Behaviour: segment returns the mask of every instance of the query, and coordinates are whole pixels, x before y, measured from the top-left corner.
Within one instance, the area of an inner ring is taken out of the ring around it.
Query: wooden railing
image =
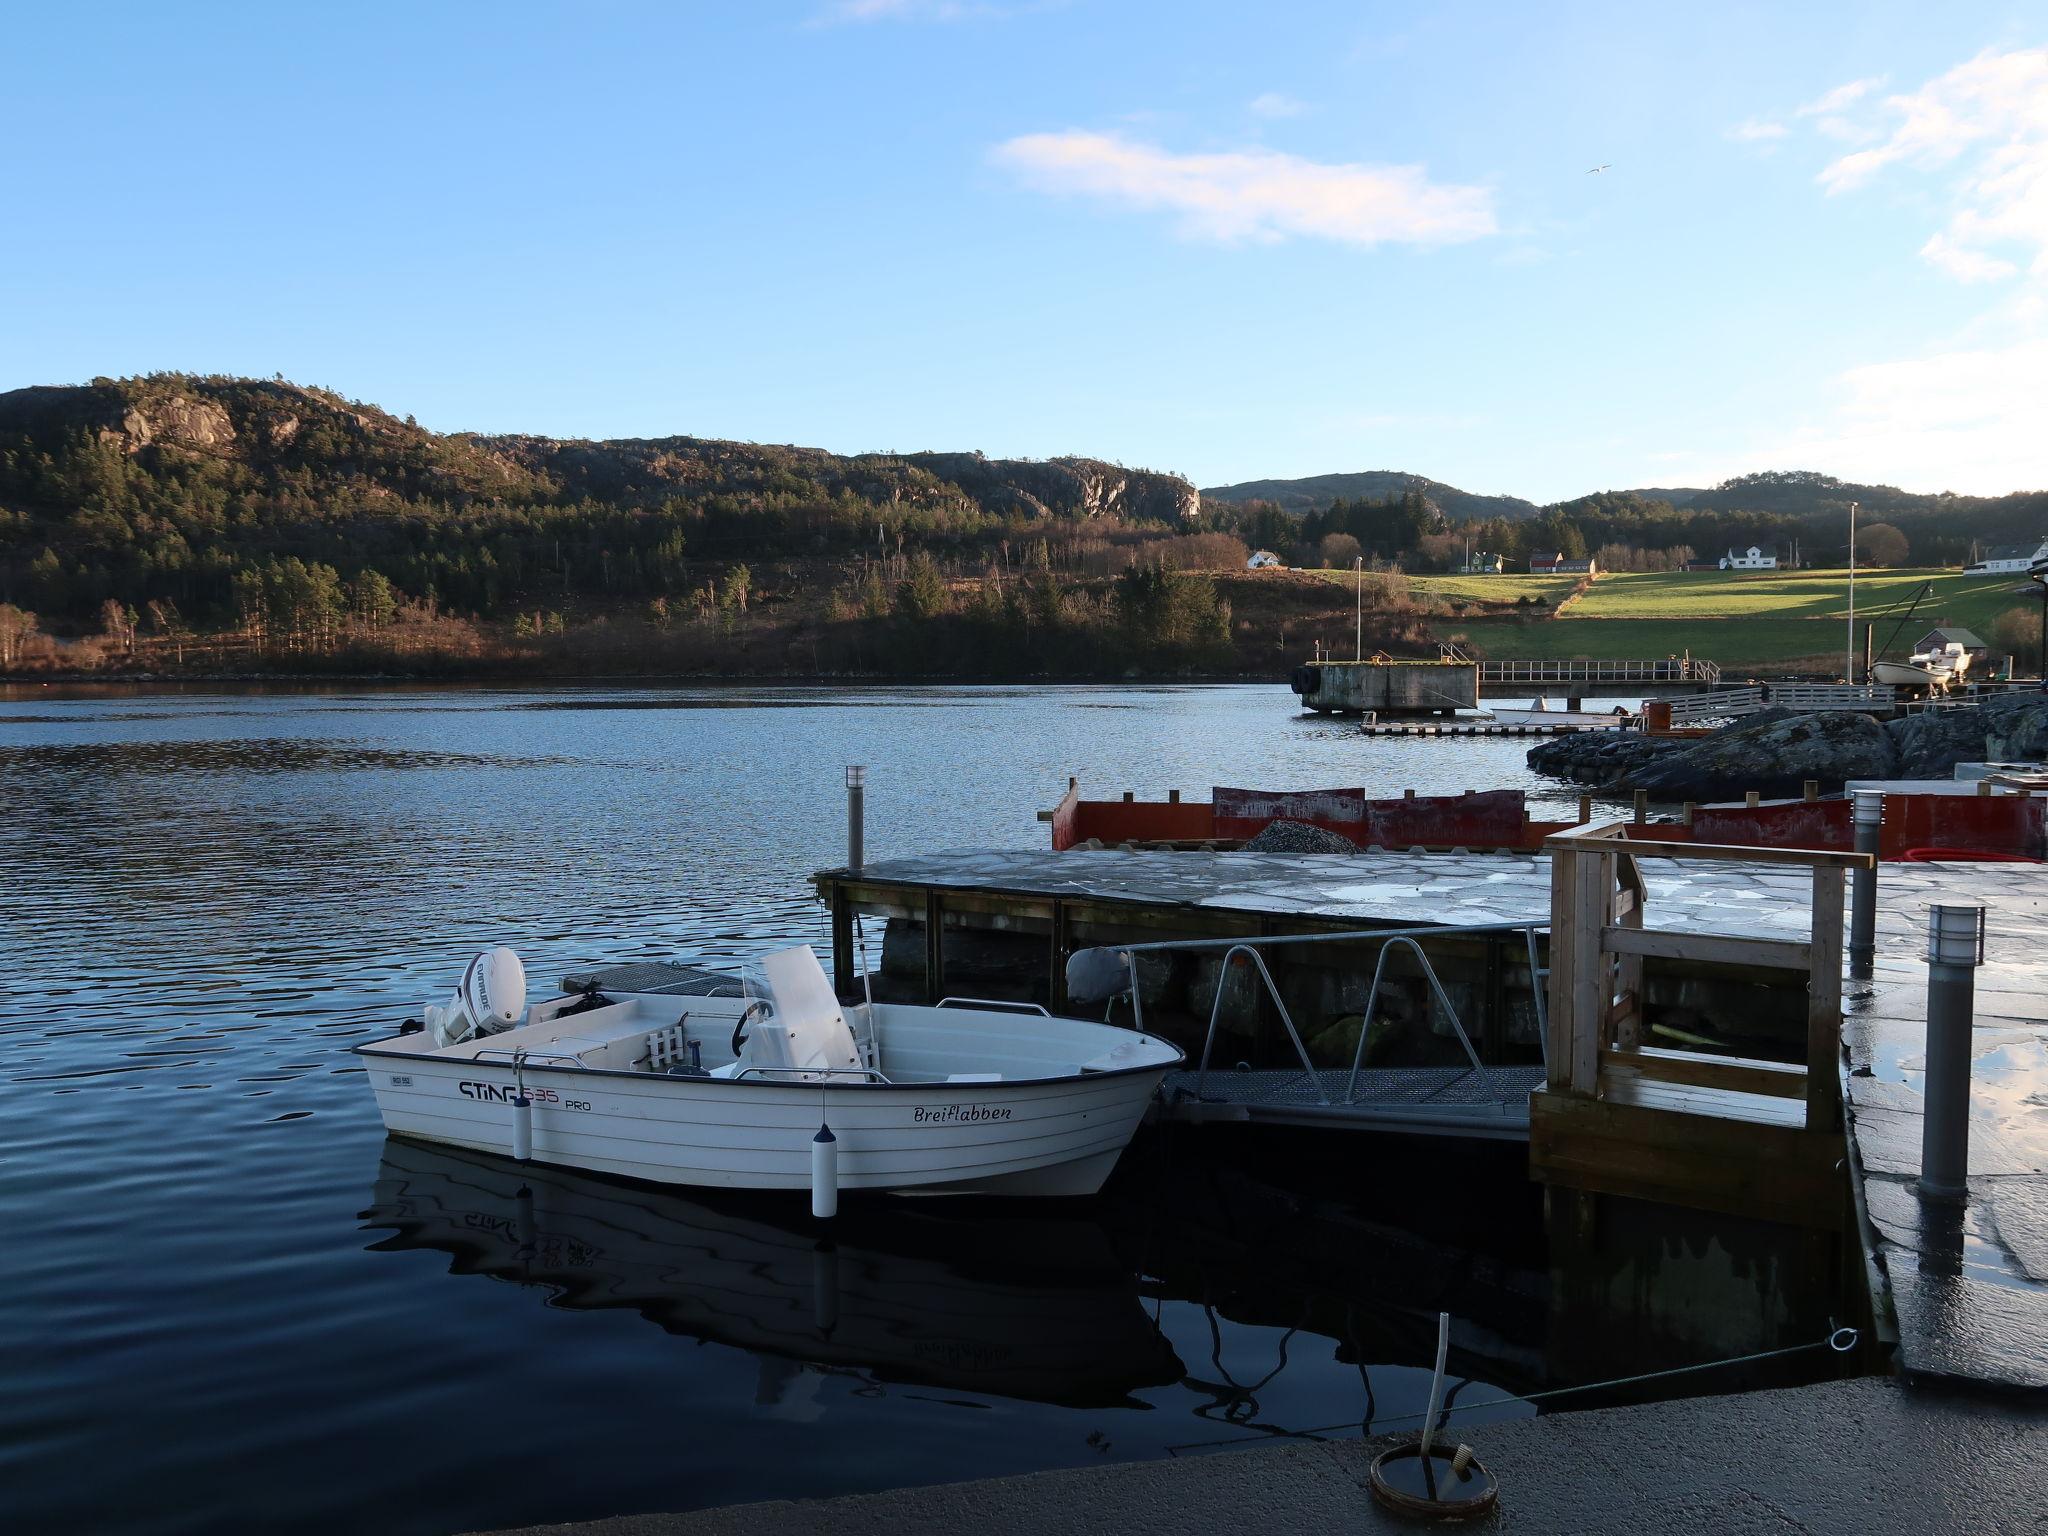
[[[1868,855],[1786,848],[1660,842],[1627,837],[1627,823],[1613,822],[1553,834],[1544,843],[1552,858],[1552,913],[1547,1012],[1547,1092],[1596,1099],[1626,1085],[1653,1083],[1700,1091],[1682,1105],[1687,1111],[1712,1115],[1714,1095],[1732,1092],[1804,1100],[1804,1129],[1833,1132],[1842,1124],[1839,1085],[1844,872],[1870,863]],[[1804,977],[1807,997],[1804,1065],[1644,1046],[1643,966],[1648,958],[1692,962]],[[1804,942],[1645,927],[1646,889],[1637,865],[1644,858],[1793,865],[1811,870],[1811,931]]]

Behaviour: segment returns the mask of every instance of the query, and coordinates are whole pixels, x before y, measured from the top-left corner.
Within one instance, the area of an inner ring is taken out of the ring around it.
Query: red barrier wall
[[[1274,792],[1217,787],[1212,790],[1215,837],[1248,840],[1273,821],[1281,819],[1310,824],[1330,830],[1361,844],[1365,840],[1366,802],[1364,791],[1356,788]]]
[[[2048,801],[2038,796],[1891,793],[1886,796],[1879,854],[1883,860],[1898,860],[1911,848],[1940,848],[2048,858]],[[1695,807],[1690,833],[1667,827],[1648,827],[1644,835],[1736,846],[1774,846],[1845,851],[1854,847],[1849,800],[1767,802],[1754,807],[1731,805]]]

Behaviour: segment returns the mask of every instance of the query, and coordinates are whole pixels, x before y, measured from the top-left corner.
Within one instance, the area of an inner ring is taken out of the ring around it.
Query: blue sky
[[[166,369],[283,375],[414,414],[429,427],[593,437],[685,433],[867,450],[978,448],[996,455],[1092,454],[1214,482],[1366,468],[1406,468],[1475,489],[1554,499],[1609,486],[1699,484],[1753,468],[1809,467],[1926,490],[2048,488],[2048,9],[2040,5],[1242,4],[896,0],[531,6],[11,5],[0,43],[0,388]]]

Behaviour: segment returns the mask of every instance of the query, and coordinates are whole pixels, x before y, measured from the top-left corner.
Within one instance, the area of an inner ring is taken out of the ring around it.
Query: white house
[[[1469,555],[1462,568],[1465,574],[1485,574],[1496,575],[1504,573],[1505,561],[1501,555],[1489,552],[1479,551]]]
[[[1252,553],[1247,562],[1247,569],[1258,569],[1281,568],[1283,563],[1277,554],[1269,550],[1259,550]]]
[[[1719,561],[1718,568],[1724,570],[1775,570],[1778,566],[1778,558],[1775,546],[1750,545],[1746,550],[1730,549]]]
[[[1967,574],[2026,574],[2034,564],[2048,560],[2048,538],[2033,544],[1994,546],[1986,550],[1982,558],[1967,568]]]

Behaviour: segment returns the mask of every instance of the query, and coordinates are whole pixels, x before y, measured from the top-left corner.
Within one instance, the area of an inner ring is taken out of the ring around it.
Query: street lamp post
[[[1355,560],[1355,660],[1362,662],[1362,592],[1363,558],[1361,554]]]
[[[1855,521],[1858,504],[1853,500],[1849,504],[1848,594],[1847,645],[1845,655],[1845,682],[1852,684],[1856,683],[1855,658],[1856,647],[1855,604]]]

